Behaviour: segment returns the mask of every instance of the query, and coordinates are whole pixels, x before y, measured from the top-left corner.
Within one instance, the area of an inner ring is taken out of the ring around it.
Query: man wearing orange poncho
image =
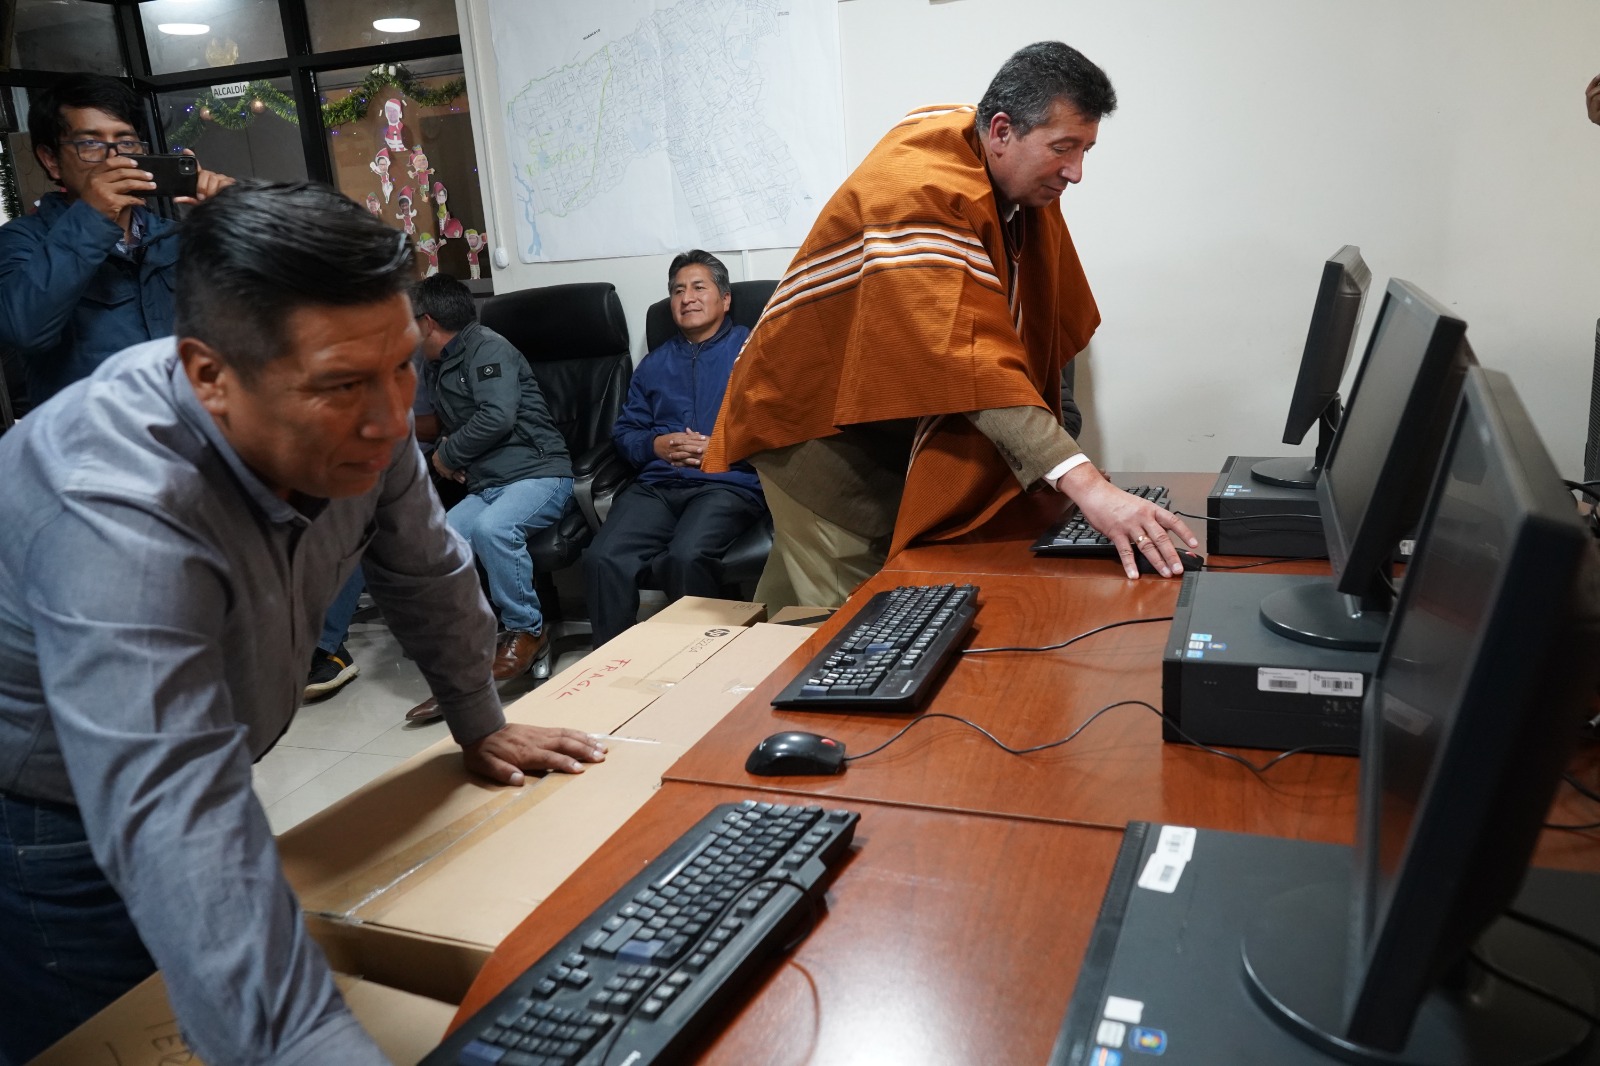
[[[1134,552],[1140,549],[1165,577],[1183,573],[1171,536],[1198,547],[1187,525],[1169,512],[1109,484],[1059,423],[1061,367],[1086,346],[1100,318],[1057,202],[1067,186],[1081,180],[1084,155],[1117,100],[1106,74],[1077,51],[1059,42],[1040,42],[1017,51],[995,76],[979,105],[931,107],[915,111],[890,131],[824,207],[737,361],[703,466],[709,472],[748,457],[760,476],[775,523],[774,548],[756,595],[770,607],[796,603],[836,607],[892,553],[910,544],[953,538],[979,527],[1019,493],[1041,481],[1069,496],[1117,548],[1129,578],[1137,577]]]

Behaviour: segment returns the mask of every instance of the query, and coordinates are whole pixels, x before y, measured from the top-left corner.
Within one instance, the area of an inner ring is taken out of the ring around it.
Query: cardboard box
[[[642,710],[654,700],[713,659],[746,630],[726,623],[688,624],[652,619],[629,629],[505,708],[508,720],[543,726],[567,726],[598,734],[608,734]]]
[[[666,606],[649,618],[649,622],[711,626],[745,627],[765,620],[767,612],[764,603],[735,601],[693,596],[684,596]]]
[[[284,868],[308,915],[308,925],[337,968],[448,1002],[459,1002],[491,950],[651,796],[666,769],[810,634],[802,628],[775,626],[692,625],[652,620],[634,627],[507,708],[508,719],[538,725],[566,725],[609,736],[607,760],[578,775],[551,774],[513,790],[468,776],[454,741],[441,741],[282,835],[277,842]]]
[[[33,1066],[203,1066],[202,1060],[188,1049],[169,1003],[163,980],[159,972],[142,982],[33,1060]],[[334,977],[352,1012],[396,1066],[411,1066],[426,1056],[441,1040],[456,1010],[454,1006],[338,973]]]
[[[833,616],[836,609],[830,608],[803,606],[789,606],[781,609],[767,620],[771,623],[783,625],[816,628]]]
[[[810,628],[763,623],[751,627],[739,635],[737,643],[725,653],[727,661],[712,668],[693,672],[668,689],[614,732],[616,736],[665,742],[687,748],[696,743],[736,705],[812,636]]]

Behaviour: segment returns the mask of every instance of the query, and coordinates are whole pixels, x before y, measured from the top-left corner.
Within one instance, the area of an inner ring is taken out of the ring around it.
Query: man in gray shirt
[[[408,240],[326,186],[238,185],[197,208],[182,227],[175,337],[128,348],[22,421],[0,441],[0,896],[0,1063],[19,1065],[159,965],[186,1036],[199,1056],[214,1063],[382,1063],[382,1055],[344,1007],[280,868],[265,815],[251,789],[251,767],[291,722],[327,603],[359,564],[402,647],[418,662],[464,752],[465,769],[513,786],[532,770],[580,771],[604,752],[587,733],[505,724],[489,668],[495,630],[466,546],[446,528],[409,426],[418,333],[403,289],[414,266]]]

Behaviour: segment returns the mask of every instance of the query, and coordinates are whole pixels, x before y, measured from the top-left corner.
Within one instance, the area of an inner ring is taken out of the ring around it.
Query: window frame
[[[287,57],[158,75],[150,72],[149,54],[137,0],[87,0],[113,9],[119,48],[129,84],[141,95],[152,149],[163,153],[169,148],[158,120],[157,95],[163,93],[203,89],[215,84],[273,78],[288,78],[295,98],[302,149],[309,179],[331,184],[333,167],[315,76],[326,71],[352,67],[367,67],[464,54],[460,33],[385,44],[323,52],[312,52],[307,0],[277,0]],[[0,71],[0,87],[45,88],[64,72],[16,68]],[[26,116],[18,116],[18,124],[25,128]]]

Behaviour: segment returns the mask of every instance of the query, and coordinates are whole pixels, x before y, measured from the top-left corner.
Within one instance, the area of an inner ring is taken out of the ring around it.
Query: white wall
[[[1600,221],[1592,201],[1600,187],[1600,132],[1583,115],[1583,87],[1600,68],[1600,5],[1588,0],[1509,4],[1490,0],[954,0],[850,0],[839,7],[848,162],[854,166],[895,118],[920,103],[976,99],[1007,54],[1033,39],[1065,39],[1107,69],[1122,105],[1102,126],[1082,184],[1069,190],[1062,203],[1105,319],[1078,372],[1087,377],[1090,452],[1111,469],[1218,469],[1227,454],[1287,454],[1279,439],[1322,259],[1344,243],[1358,244],[1374,273],[1360,347],[1391,275],[1412,281],[1463,315],[1480,361],[1510,373],[1565,475],[1580,471],[1600,288]],[[664,294],[665,256],[512,266],[496,273],[499,290],[580,280],[609,280],[618,285],[640,353],[644,308]],[[474,114],[485,164],[503,175],[506,157],[484,0],[458,0],[476,74]],[[736,277],[777,277],[793,251],[785,249],[724,256]],[[525,3],[530,19],[550,0]]]

